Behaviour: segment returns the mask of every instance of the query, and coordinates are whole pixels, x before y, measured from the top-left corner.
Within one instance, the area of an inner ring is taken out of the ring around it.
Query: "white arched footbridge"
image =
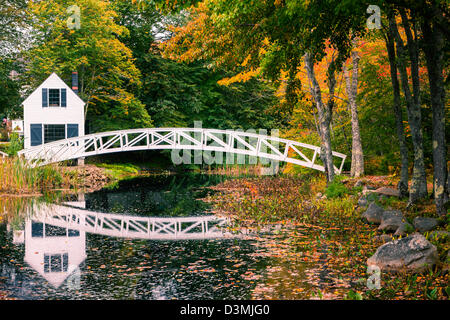
[[[324,166],[317,163],[320,153],[320,147],[312,145],[276,137],[234,130],[223,130],[196,128],[142,128],[98,133],[56,141],[21,150],[18,154],[23,156],[31,163],[38,166],[67,160],[96,155],[118,152],[145,150],[179,149],[198,150],[231,153],[252,156],[283,162],[287,162],[321,171],[324,171]],[[339,162],[334,167],[336,173],[340,174],[347,155],[333,151],[333,157]]]

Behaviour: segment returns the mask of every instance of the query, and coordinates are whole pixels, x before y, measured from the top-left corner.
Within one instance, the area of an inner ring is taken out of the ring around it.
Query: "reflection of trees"
[[[240,277],[250,268],[256,270],[264,269],[266,265],[262,261],[251,258],[252,247],[244,241],[166,241],[126,240],[116,241],[96,235],[89,235],[88,240],[91,249],[86,262],[90,267],[84,275],[85,292],[93,293],[98,291],[102,298],[129,299],[240,299],[250,298],[250,291],[256,285]]]
[[[53,202],[57,202],[63,197],[61,193],[57,192],[51,194],[45,194],[39,197],[0,197],[0,222],[7,222],[9,226],[13,230],[19,230],[23,229],[23,224],[26,217],[30,215],[31,211],[30,209],[34,206],[38,206],[42,203]]]
[[[169,176],[152,176],[144,178],[139,178],[121,183],[118,190],[103,190],[87,195],[87,208],[93,210],[111,212],[158,216],[189,216],[203,213],[208,208],[207,204],[197,199],[206,195],[206,190],[200,187],[206,187],[217,183],[223,179],[223,176],[201,175],[197,175]]]
[[[77,290],[70,289],[70,285],[67,281],[57,288],[53,287],[23,263],[24,250],[22,246],[13,245],[7,235],[5,225],[0,224],[0,264],[9,266],[4,270],[14,269],[14,279],[21,279],[20,283],[12,282],[5,284],[8,289],[21,288],[20,297],[46,298],[53,297],[64,299],[172,299],[248,299],[256,283],[242,275],[250,271],[260,274],[266,267],[265,257],[252,257],[254,249],[248,242],[240,240],[157,241],[121,239],[92,234],[86,234],[86,260],[81,264],[76,281]],[[181,179],[171,176],[164,178],[145,178],[120,187],[115,191],[104,191],[86,195],[87,208],[111,211],[115,208],[121,212],[125,209],[134,214],[154,214],[155,210],[162,215],[192,215],[192,212],[204,212],[203,202],[194,200],[205,195],[195,188],[211,185],[218,182],[215,176],[197,176]],[[59,233],[49,226],[48,231]],[[15,264],[8,263],[14,259]]]

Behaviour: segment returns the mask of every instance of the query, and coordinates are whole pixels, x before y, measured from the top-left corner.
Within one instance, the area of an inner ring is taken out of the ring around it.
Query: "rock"
[[[368,222],[377,223],[377,224],[381,223],[382,218],[384,211],[384,209],[379,206],[375,203],[370,203],[370,204],[367,209],[362,215],[363,219],[364,217]]]
[[[376,188],[372,186],[368,185],[365,185],[363,188],[363,192],[366,191],[371,191],[376,190]]]
[[[414,226],[418,231],[422,233],[428,231],[430,231],[437,227],[438,225],[439,224],[437,219],[425,217],[416,217],[413,221]]]
[[[394,236],[405,236],[414,232],[414,228],[411,224],[407,222],[403,222],[397,229],[394,234]]]
[[[372,191],[381,195],[390,196],[400,197],[400,193],[397,189],[385,187],[380,187],[382,188],[379,188],[374,191]]]
[[[362,195],[364,196],[361,196],[358,200],[357,205],[360,207],[367,207],[368,203],[368,198],[367,200],[366,196]]]
[[[399,217],[404,218],[403,213],[401,211],[397,210],[387,210],[385,211],[384,211],[382,216],[382,220],[385,219],[396,217]]]
[[[362,180],[358,180],[354,185],[354,187],[360,187],[364,186],[364,182]]]
[[[401,239],[386,243],[379,247],[373,256],[368,259],[367,262],[368,266],[374,265],[379,267],[382,271],[393,272],[401,271],[418,272],[422,272],[436,264],[438,260],[437,248],[429,242],[420,234],[416,233],[412,235]]]
[[[400,217],[394,216],[396,217],[391,217],[387,219],[383,219],[379,227],[378,228],[379,231],[394,232],[404,223],[403,219]]]
[[[401,211],[397,211],[396,210],[392,211],[385,211],[382,215],[381,222],[379,227],[378,230],[383,231],[394,232],[401,226],[406,222]]]
[[[380,234],[382,235],[378,235],[373,238],[374,241],[377,242],[384,243],[388,242],[393,241],[393,239],[391,235],[385,234]]]

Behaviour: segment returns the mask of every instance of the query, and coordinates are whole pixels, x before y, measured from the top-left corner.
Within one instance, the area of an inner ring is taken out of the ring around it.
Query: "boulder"
[[[384,211],[382,216],[382,220],[391,218],[395,217],[399,217],[403,219],[404,217],[402,212],[398,210],[387,210],[385,211]]]
[[[384,209],[377,205],[376,203],[372,202],[368,207],[366,211],[362,214],[362,217],[366,219],[368,222],[377,223],[377,224],[381,223],[382,217],[383,217]]]
[[[376,188],[372,186],[368,185],[364,185],[363,188],[363,193],[366,192],[368,192],[376,190]]]
[[[406,271],[415,273],[424,271],[436,264],[438,260],[438,256],[436,247],[426,240],[424,236],[418,233],[414,234],[399,240],[395,240],[384,244],[378,248],[374,255],[367,260],[368,267],[374,265],[379,267],[383,271],[389,272]]]
[[[357,205],[360,207],[367,207],[368,205],[368,200],[365,195],[361,196],[358,200]]]
[[[403,225],[406,221],[401,211],[393,210],[389,211],[384,211],[382,215],[381,222],[379,227],[378,230],[383,231],[393,232],[397,231],[398,228]],[[403,226],[406,227],[408,226]]]
[[[358,180],[354,185],[354,187],[362,187],[366,184],[361,180]]]
[[[378,235],[373,238],[373,239],[375,242],[384,243],[389,242],[393,240],[392,236],[387,234],[380,234],[382,235]]]
[[[384,218],[378,228],[379,231],[394,232],[404,223],[404,220],[400,217],[396,216],[385,219]]]
[[[377,189],[373,191],[373,192],[377,193],[381,195],[390,196],[400,197],[400,193],[397,189],[385,187],[381,187]]]
[[[418,231],[422,233],[428,231],[430,231],[437,227],[439,223],[438,224],[438,220],[434,218],[422,217],[416,217],[413,221],[414,226]]]
[[[407,222],[403,222],[397,229],[394,234],[394,236],[405,236],[412,233],[414,231],[414,227],[409,223]]]

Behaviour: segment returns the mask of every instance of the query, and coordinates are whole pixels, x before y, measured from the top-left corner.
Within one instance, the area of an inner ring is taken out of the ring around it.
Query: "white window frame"
[[[47,90],[47,106],[51,108],[61,108],[61,88],[47,88],[48,92]],[[50,90],[58,90],[59,94],[59,104],[58,106],[54,106],[50,105]]]

